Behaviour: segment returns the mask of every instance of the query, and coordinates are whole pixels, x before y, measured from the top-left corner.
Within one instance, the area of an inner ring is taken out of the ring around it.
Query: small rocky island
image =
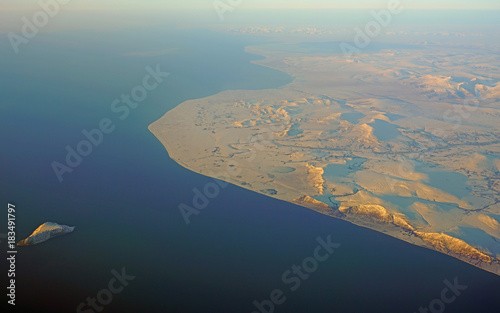
[[[69,233],[73,231],[75,227],[64,225],[60,225],[56,223],[46,222],[38,227],[30,236],[23,240],[22,240],[17,243],[18,246],[29,246],[41,243],[51,238]]]

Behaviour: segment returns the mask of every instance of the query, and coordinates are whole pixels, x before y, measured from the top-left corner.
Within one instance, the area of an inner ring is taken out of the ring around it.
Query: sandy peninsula
[[[248,47],[246,51],[267,57],[256,63],[286,72],[294,78],[293,82],[283,88],[254,91],[230,90],[209,97],[184,102],[149,126],[150,131],[162,142],[172,159],[190,170],[226,181],[265,195],[294,203],[316,211],[382,232],[410,243],[440,251],[500,276],[500,126],[500,55],[447,49],[387,50],[346,59],[343,55],[311,54],[278,51],[261,47]]]

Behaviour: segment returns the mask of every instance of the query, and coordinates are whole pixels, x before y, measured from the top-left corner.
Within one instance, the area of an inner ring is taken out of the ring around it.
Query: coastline
[[[353,224],[375,230],[410,243],[446,254],[500,276],[500,260],[484,253],[462,240],[437,232],[424,232],[409,224],[407,217],[402,217],[392,208],[384,207],[384,202],[368,197],[368,202],[363,203],[362,199],[347,199],[346,204],[335,207],[310,197],[308,195],[322,195],[326,186],[331,189],[331,184],[321,179],[322,173],[318,176],[317,169],[326,167],[324,160],[309,160],[292,148],[283,151],[283,145],[275,141],[290,131],[293,118],[288,112],[268,111],[272,105],[266,102],[279,103],[301,108],[303,104],[292,100],[305,98],[308,104],[332,105],[336,100],[339,110],[343,107],[338,98],[325,98],[325,92],[317,93],[304,79],[285,69],[295,59],[285,58],[277,52],[263,52],[260,48],[248,47],[244,51],[265,56],[265,59],[250,62],[284,72],[294,77],[291,84],[275,89],[253,91],[243,90],[231,90],[201,99],[190,100],[180,104],[147,127],[164,146],[173,160],[191,171],[226,181],[255,192],[302,206],[332,217],[343,219]],[[377,142],[373,140],[373,132],[362,127],[352,127],[357,136],[364,136],[365,141],[359,145],[373,145],[374,149],[378,149]],[[444,200],[450,199],[466,209],[467,203],[443,193],[433,192]],[[256,118],[248,120],[249,113],[261,116],[271,115],[273,118],[263,121]],[[312,89],[313,92],[303,90],[304,80],[307,88]],[[286,173],[286,166],[293,168],[292,172]],[[268,110],[263,114],[258,114],[261,109]],[[336,93],[342,96],[347,94],[341,91]],[[277,155],[288,155],[285,159]],[[280,153],[276,152],[277,147],[281,148]],[[302,150],[312,147],[298,147]],[[273,179],[278,175],[282,179]],[[415,186],[416,190],[422,186]]]

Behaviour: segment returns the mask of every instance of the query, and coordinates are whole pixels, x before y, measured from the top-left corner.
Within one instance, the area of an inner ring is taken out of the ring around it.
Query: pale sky
[[[239,0],[181,0],[71,0],[66,4],[59,6],[59,10],[65,14],[55,14],[43,30],[69,29],[76,28],[90,29],[109,28],[119,28],[127,25],[132,26],[156,25],[231,23],[249,24],[276,23],[300,23],[329,22],[345,20],[349,17],[352,22],[362,23],[372,16],[366,14],[357,18],[350,18],[347,13],[331,12],[332,16],[324,16],[331,11],[323,11],[318,15],[317,11],[294,11],[294,15],[275,13],[272,9],[363,9],[384,9],[388,7],[388,3],[395,0]],[[500,0],[399,0],[404,10],[419,9],[444,9],[422,14],[415,21],[428,24],[431,20],[436,23],[444,23],[451,20],[462,24],[472,17],[477,21],[487,21],[497,23],[500,19],[496,15],[500,15]],[[0,0],[0,33],[6,33],[10,31],[20,31],[24,24],[23,19],[31,20],[36,13],[42,10],[38,3],[53,3],[60,0]],[[214,3],[232,3],[233,9],[224,13],[224,19],[220,21],[220,12],[214,9]],[[412,22],[408,14],[400,18],[399,22]],[[480,11],[472,10],[491,9],[496,10],[485,15]],[[270,9],[268,12],[252,11],[252,9]],[[462,10],[463,14],[458,14],[451,10]],[[323,14],[324,21],[318,16]]]
[[[131,9],[135,10],[152,8],[157,9],[190,9],[195,8],[202,9],[213,8],[213,4],[216,0],[73,0],[64,7],[75,9],[121,9],[126,10]],[[357,8],[361,9],[372,8],[385,8],[390,0],[241,0],[240,8]],[[399,0],[406,9],[500,9],[500,0]],[[32,8],[38,4],[39,0],[2,0],[0,6],[0,10],[5,10],[25,8]],[[228,0],[218,0],[224,3],[228,3]]]

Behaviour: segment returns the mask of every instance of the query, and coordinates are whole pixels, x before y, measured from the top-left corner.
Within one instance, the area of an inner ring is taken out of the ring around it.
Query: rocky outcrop
[[[489,264],[493,263],[491,257],[483,253],[477,249],[460,239],[441,233],[433,233],[417,232],[416,230],[415,234],[423,240],[433,246],[437,250],[449,254],[453,253],[463,257],[468,258],[474,260],[478,260]]]
[[[306,164],[308,176],[307,179],[310,185],[316,190],[319,195],[322,195],[324,191],[324,187],[325,181],[323,178],[324,170],[322,167],[316,167],[312,165],[308,164]]]
[[[71,227],[66,225],[60,225],[56,223],[46,222],[40,226],[27,238],[18,242],[17,245],[20,246],[28,246],[38,244],[43,242],[51,238],[69,233],[73,231],[75,227]]]
[[[309,204],[317,207],[323,209],[327,210],[331,210],[331,207],[328,205],[309,196],[303,196],[293,200],[294,202],[302,204]]]

